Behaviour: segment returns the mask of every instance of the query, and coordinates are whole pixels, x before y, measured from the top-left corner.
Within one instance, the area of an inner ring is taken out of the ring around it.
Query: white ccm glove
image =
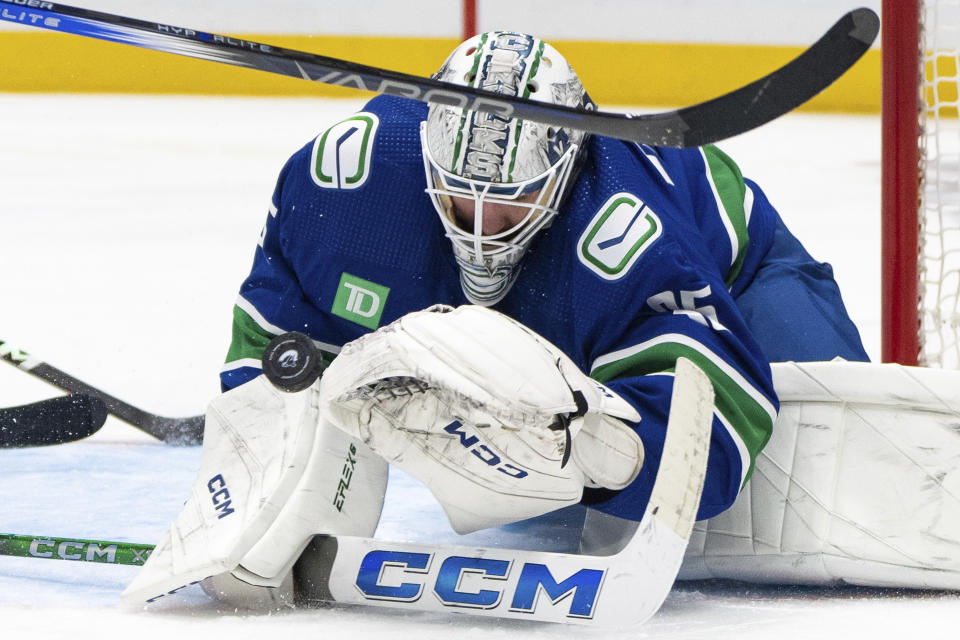
[[[464,533],[526,519],[579,502],[585,485],[622,489],[636,478],[644,459],[642,440],[621,420],[640,421],[637,410],[605,386],[585,375],[564,353],[528,328],[500,313],[480,306],[437,307],[408,315],[346,345],[325,373],[320,386],[320,414],[326,419],[426,485],[442,505],[455,532]]]

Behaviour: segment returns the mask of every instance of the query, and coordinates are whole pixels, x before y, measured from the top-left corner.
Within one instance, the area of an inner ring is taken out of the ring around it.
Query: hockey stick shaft
[[[156,415],[143,410],[102,391],[45,362],[36,359],[0,339],[0,359],[67,392],[87,395],[98,399],[103,402],[110,414],[156,438],[169,444],[186,445],[199,444],[202,440],[204,419],[202,415],[180,418],[173,418]]]
[[[817,95],[849,69],[869,48],[879,32],[879,18],[871,9],[861,8],[845,14],[827,33],[795,60],[752,83],[712,100],[674,111],[641,115],[628,115],[571,108],[494,93],[348,61],[195,30],[36,0],[0,0],[0,19],[41,28],[105,40],[308,80],[488,112],[502,118],[521,118],[653,145],[680,147],[693,147],[711,143],[754,129],[790,111]]]
[[[140,566],[144,564],[154,548],[154,545],[98,540],[9,534],[0,534],[0,555],[63,560]]]

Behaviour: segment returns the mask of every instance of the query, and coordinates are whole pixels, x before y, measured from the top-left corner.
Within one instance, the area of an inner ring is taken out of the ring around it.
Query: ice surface
[[[0,337],[88,382],[149,411],[165,415],[195,415],[218,390],[217,374],[228,344],[232,304],[252,257],[276,175],[290,153],[361,103],[353,101],[96,96],[0,96]],[[951,594],[855,589],[772,588],[731,584],[683,584],[675,588],[657,617],[641,629],[615,633],[554,625],[340,607],[257,616],[217,609],[197,588],[145,612],[121,606],[119,595],[136,568],[0,556],[0,637],[89,639],[323,637],[448,639],[453,638],[741,638],[951,638],[960,620],[960,597]],[[814,256],[832,263],[852,314],[874,359],[879,356],[879,118],[873,117],[793,115],[721,145],[761,186]],[[199,448],[169,448],[110,418],[102,431],[84,442],[47,448],[0,451],[0,532],[155,543],[184,501],[199,459]],[[410,540],[454,540],[432,498],[406,476],[393,475],[379,537]],[[571,544],[570,532],[548,517],[536,527],[474,534],[472,542],[532,548],[565,548]],[[0,406],[21,404],[57,394],[52,388],[9,366],[0,367]]]

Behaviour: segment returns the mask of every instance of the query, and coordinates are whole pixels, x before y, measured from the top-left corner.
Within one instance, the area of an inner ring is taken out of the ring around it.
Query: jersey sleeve
[[[242,284],[233,311],[232,339],[220,379],[225,390],[258,376],[263,349],[274,336],[293,329],[311,337],[328,363],[340,351],[341,346],[399,315],[446,299],[419,277],[436,258],[426,248],[447,240],[434,231],[440,226],[425,191],[418,127],[428,109],[425,104],[391,96],[376,96],[361,110],[329,126],[292,155],[280,173],[250,271]],[[414,293],[411,282],[420,283]]]
[[[246,382],[260,374],[262,353],[271,339],[293,327],[302,327],[323,322],[322,314],[313,305],[303,291],[283,249],[285,245],[283,220],[287,214],[283,206],[284,187],[298,162],[299,154],[292,157],[282,169],[272,197],[268,215],[255,250],[252,268],[242,284],[234,306],[230,346],[220,375],[222,390],[228,390]],[[329,361],[338,350],[337,346],[320,344],[324,359]]]
[[[604,326],[586,359],[590,375],[610,386],[635,406],[643,418],[634,426],[645,445],[646,459],[639,478],[623,491],[587,490],[584,502],[607,513],[639,520],[650,497],[665,439],[675,361],[681,356],[691,360],[708,374],[715,391],[715,407],[707,475],[697,519],[709,518],[730,506],[752,473],[754,461],[770,437],[779,407],[768,362],[751,336],[727,286],[741,275],[749,239],[747,228],[751,215],[757,216],[739,170],[725,155],[711,160],[711,151],[696,150],[701,160],[684,158],[684,163],[696,170],[675,171],[677,186],[686,190],[696,211],[696,220],[688,221],[664,215],[662,235],[637,262],[614,296],[623,309],[618,313],[607,312]],[[712,224],[716,234],[704,233]]]

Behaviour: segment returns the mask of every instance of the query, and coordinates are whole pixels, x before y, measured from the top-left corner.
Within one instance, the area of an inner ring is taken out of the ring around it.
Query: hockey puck
[[[322,357],[309,337],[300,332],[288,332],[272,339],[268,344],[262,356],[262,369],[264,374],[273,385],[282,390],[290,392],[297,392],[307,388],[319,377],[323,369]]]

